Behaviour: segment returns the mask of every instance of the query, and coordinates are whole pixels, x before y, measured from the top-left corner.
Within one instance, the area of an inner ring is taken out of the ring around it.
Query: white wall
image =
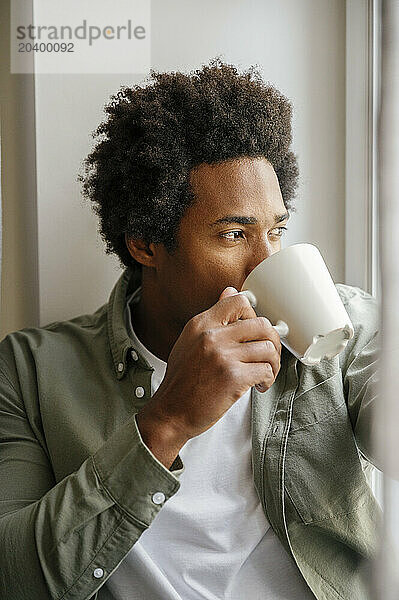
[[[9,67],[10,43],[10,2],[0,2],[0,124],[1,146],[1,198],[0,207],[2,214],[0,221],[3,230],[0,238],[2,243],[0,278],[1,283],[0,298],[0,340],[8,332],[25,327],[39,324],[38,268],[37,253],[37,216],[36,193],[34,84],[33,75],[11,75]],[[31,18],[30,0],[26,0],[24,7],[27,20]]]
[[[345,251],[344,206],[345,178],[345,4],[343,0],[243,0],[152,0],[152,67],[161,70],[186,70],[199,67],[216,55],[244,67],[257,63],[262,67],[265,79],[272,83],[291,99],[294,105],[294,147],[299,156],[301,184],[297,203],[298,211],[292,218],[286,242],[309,241],[319,246],[336,281],[344,281]],[[129,85],[142,80],[142,76],[120,75],[38,75],[35,82],[38,215],[40,325],[92,311],[107,300],[110,290],[120,273],[116,259],[104,255],[100,237],[96,232],[97,222],[88,204],[82,201],[76,178],[82,162],[91,147],[90,133],[102,119],[102,109],[109,96],[123,84]]]

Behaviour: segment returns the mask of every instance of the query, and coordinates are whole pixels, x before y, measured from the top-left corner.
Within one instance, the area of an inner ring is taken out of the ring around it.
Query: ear
[[[129,238],[125,232],[125,239],[126,245],[132,257],[139,263],[145,266],[150,267],[156,267],[156,256],[155,247],[153,243],[148,244],[144,240],[140,239]]]

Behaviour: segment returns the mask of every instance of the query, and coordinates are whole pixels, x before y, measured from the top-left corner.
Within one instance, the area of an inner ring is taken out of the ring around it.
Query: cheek
[[[168,285],[173,301],[180,304],[180,309],[184,305],[188,317],[207,309],[217,302],[221,292],[228,286],[233,286],[240,290],[248,270],[248,249],[243,247],[237,248],[221,248],[212,239],[197,237],[195,244],[192,237],[188,240],[181,239],[178,249],[168,266],[172,272]]]
[[[245,265],[241,265],[241,261],[238,256],[229,255],[225,253],[218,254],[214,252],[212,253],[202,253],[200,257],[192,256],[190,261],[187,266],[187,270],[189,274],[188,278],[191,284],[192,295],[199,300],[202,305],[206,304],[208,307],[216,302],[221,292],[228,286],[234,286],[239,290],[245,278]]]

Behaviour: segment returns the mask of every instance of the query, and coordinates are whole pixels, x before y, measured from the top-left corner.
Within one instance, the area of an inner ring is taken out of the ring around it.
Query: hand
[[[251,386],[258,385],[264,391],[271,387],[280,369],[281,344],[279,336],[266,318],[257,316],[246,297],[237,293],[234,288],[225,288],[217,303],[209,309],[193,317],[186,325],[171,351],[164,380],[154,395],[138,414],[138,419],[148,431],[148,424],[163,424],[169,432],[169,436],[179,448],[189,439],[198,435],[213,426],[223,415]]]

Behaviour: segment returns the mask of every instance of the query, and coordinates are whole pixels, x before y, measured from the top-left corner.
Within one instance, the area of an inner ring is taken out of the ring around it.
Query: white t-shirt
[[[181,449],[179,453],[185,467],[179,478],[181,487],[164,505],[148,529],[144,531],[129,553],[104,585],[100,599],[105,600],[267,600],[310,600],[315,598],[291,557],[287,553],[265,517],[253,480],[251,445],[251,400],[249,389],[223,416],[213,427],[188,441]],[[129,333],[135,346],[155,369],[152,378],[152,394],[159,387],[166,370],[166,363],[148,351],[137,338],[131,324],[129,304],[138,298],[138,291],[129,298],[125,315]]]

